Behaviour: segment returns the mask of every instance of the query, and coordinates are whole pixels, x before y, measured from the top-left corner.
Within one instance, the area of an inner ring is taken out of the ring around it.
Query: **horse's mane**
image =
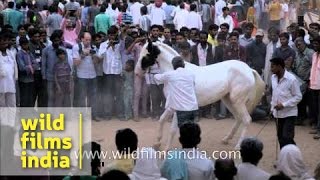
[[[144,47],[148,50],[148,54],[143,57],[142,56],[141,64],[141,68],[144,70],[149,67],[155,64],[156,62],[156,60],[161,52],[159,47],[163,48],[165,50],[174,55],[179,56],[179,55],[173,48],[166,44],[161,42],[157,42],[153,43],[152,42],[148,42],[148,45]]]
[[[174,58],[176,56],[180,56],[180,54],[174,49],[170,46],[166,44],[161,42],[157,42],[157,44],[167,51],[168,53],[173,54]],[[185,64],[188,65],[195,65],[190,63],[190,62],[185,61]]]
[[[148,51],[148,55],[147,53],[142,59],[141,64],[141,68],[144,70],[149,67],[155,64],[157,58],[160,53],[161,53],[159,48],[156,45],[155,47],[151,41],[149,41],[147,47],[146,47]]]
[[[160,46],[161,46],[165,49],[172,54],[177,55],[175,56],[179,56],[178,52],[176,51],[170,46],[164,43],[160,42],[156,43]]]

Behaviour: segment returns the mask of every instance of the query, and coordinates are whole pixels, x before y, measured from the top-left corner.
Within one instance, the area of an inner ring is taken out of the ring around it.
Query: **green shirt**
[[[20,24],[23,24],[24,17],[22,12],[15,10],[11,9],[7,9],[2,12],[2,13],[4,16],[4,23],[5,25],[8,24],[12,26],[13,27],[13,31],[15,32],[19,31],[17,29]]]
[[[13,12],[13,9],[8,8],[4,9],[1,13],[3,16],[3,23],[4,25],[9,24],[8,22],[9,18],[9,14],[12,10]]]
[[[111,25],[112,25],[111,18],[107,15],[103,13],[98,14],[95,18],[94,23],[95,32],[97,33],[100,32],[103,32],[107,34],[107,32]]]

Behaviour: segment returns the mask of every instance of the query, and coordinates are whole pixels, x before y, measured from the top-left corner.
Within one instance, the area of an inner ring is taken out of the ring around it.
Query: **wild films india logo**
[[[41,113],[40,118],[30,119],[21,119],[21,126],[24,131],[20,140],[22,149],[21,156],[21,162],[22,168],[71,168],[70,157],[65,155],[59,155],[59,150],[70,150],[72,147],[72,137],[62,137],[64,138],[56,137],[43,137],[42,135],[43,131],[57,131],[57,132],[65,130],[65,115],[61,113],[57,119],[52,120],[52,115],[49,113]],[[31,150],[47,150],[47,155],[40,157],[40,158],[34,155],[28,155],[26,150],[28,149],[28,144]],[[30,131],[38,131],[36,132],[28,132]]]
[[[19,108],[22,110],[18,110],[16,124],[20,128],[16,129],[13,150],[15,152],[16,168],[0,172],[5,175],[43,175],[44,172],[50,172],[50,175],[64,175],[73,174],[90,175],[91,171],[90,162],[82,157],[83,151],[83,144],[91,141],[91,110],[86,108],[48,108],[46,109],[38,108],[36,112],[33,108]],[[81,155],[76,157],[75,154]],[[16,157],[19,154],[19,158]]]

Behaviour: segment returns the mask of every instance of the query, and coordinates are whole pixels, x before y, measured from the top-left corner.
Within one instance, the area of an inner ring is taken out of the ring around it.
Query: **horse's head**
[[[135,74],[137,75],[141,75],[145,73],[148,68],[156,63],[158,55],[160,54],[160,52],[159,48],[155,45],[154,45],[150,39],[148,39],[148,43],[142,48],[138,61],[135,68]]]
[[[158,64],[162,72],[172,69],[171,61],[173,57],[178,56],[178,53],[168,46],[160,42],[153,42],[149,39],[147,44],[142,48],[138,61],[135,68],[135,74],[141,76],[145,73],[148,68],[152,66],[156,63]]]

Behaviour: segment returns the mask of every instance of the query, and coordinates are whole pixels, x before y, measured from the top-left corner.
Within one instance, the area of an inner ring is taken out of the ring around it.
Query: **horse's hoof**
[[[154,150],[159,151],[160,150],[161,142],[158,142],[154,144],[153,147]]]
[[[221,143],[226,145],[227,144],[229,143],[227,139],[223,139],[222,141],[221,139]]]
[[[159,142],[160,144],[162,137],[160,136],[158,137],[157,138],[157,142]]]
[[[167,153],[170,149],[170,147],[165,147],[164,152],[166,152]]]

